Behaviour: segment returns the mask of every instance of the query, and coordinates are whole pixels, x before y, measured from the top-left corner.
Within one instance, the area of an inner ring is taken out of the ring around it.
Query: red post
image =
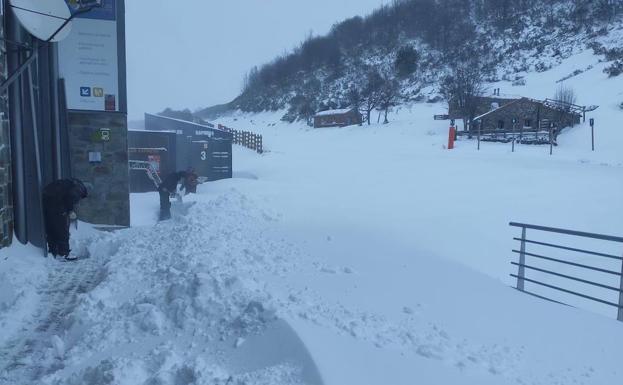
[[[448,145],[448,149],[453,149],[454,147],[455,136],[456,134],[454,125],[453,127],[452,125],[449,129]]]

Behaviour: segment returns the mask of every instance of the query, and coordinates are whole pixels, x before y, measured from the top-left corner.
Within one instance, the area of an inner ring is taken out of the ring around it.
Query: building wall
[[[155,166],[160,178],[163,179],[169,174],[176,171],[176,134],[172,132],[138,131],[129,130],[128,135],[128,143],[130,160],[146,161],[152,162]],[[144,170],[130,170],[130,188],[131,192],[141,192],[156,191],[156,186]]]
[[[8,127],[8,120],[4,119],[5,113],[0,120],[0,248],[9,245],[12,239],[13,223],[12,190],[12,177],[10,157],[10,140],[8,136],[9,132]]]
[[[507,106],[507,107],[491,113],[482,118],[481,123],[481,130],[486,131],[500,129],[500,121],[503,122],[503,130],[518,130],[522,129],[529,130],[537,130],[539,121],[547,120],[551,122],[555,122],[557,127],[561,129],[579,123],[580,117],[577,115],[553,109],[528,99],[522,99]],[[513,119],[517,119],[514,127],[513,125]]]
[[[361,124],[362,122],[360,114],[354,111],[346,114],[336,115],[316,116],[314,119],[314,128],[325,127],[333,127],[337,126],[341,127],[350,125]]]
[[[204,125],[152,114],[145,114],[145,130],[150,131],[171,131],[176,133],[175,146],[175,167],[177,171],[182,171],[192,167],[201,176],[205,176],[212,180],[218,180],[232,177],[232,146],[233,134],[216,128],[210,123]],[[199,142],[211,143],[206,151],[195,146]],[[222,172],[224,167],[227,172]]]
[[[493,105],[502,106],[512,102],[518,99],[496,97],[482,96],[480,97],[475,97],[475,101],[476,105],[474,116],[478,116],[490,111],[493,109]],[[450,119],[460,119],[467,118],[467,114],[462,107],[461,108],[455,100],[451,100],[449,104],[448,114]]]
[[[0,248],[7,246],[11,243],[13,228],[12,185],[11,156],[11,149],[9,132],[7,95],[0,95]],[[4,40],[0,40],[0,81],[4,81],[7,77],[7,59],[5,53]],[[0,37],[4,38],[4,16],[0,14]]]
[[[125,226],[130,226],[129,181],[127,131],[127,116],[121,113],[99,112],[79,112],[73,111],[69,113],[68,124],[70,141],[71,163],[73,177],[92,184],[93,192],[89,198],[81,202],[78,214],[81,220],[95,224]],[[101,153],[101,162],[93,162],[89,160],[89,153]],[[106,135],[102,136],[102,129],[109,130],[109,140],[105,139]]]

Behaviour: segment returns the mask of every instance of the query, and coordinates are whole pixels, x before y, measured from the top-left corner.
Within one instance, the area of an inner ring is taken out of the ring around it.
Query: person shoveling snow
[[[54,181],[46,186],[43,191],[42,198],[46,236],[49,251],[54,257],[61,256],[68,260],[73,260],[78,258],[74,255],[70,254],[69,240],[70,234],[70,221],[77,221],[77,216],[75,212],[75,207],[80,201],[88,196],[87,188],[83,182],[77,179],[73,178]]]
[[[178,190],[178,185],[181,183],[186,194],[191,193],[195,193],[198,179],[197,176],[192,169],[185,171],[181,171],[172,173],[165,177],[158,189],[160,196],[160,221],[166,220],[171,218],[171,205],[170,200],[171,196],[177,197],[181,201],[181,196]]]

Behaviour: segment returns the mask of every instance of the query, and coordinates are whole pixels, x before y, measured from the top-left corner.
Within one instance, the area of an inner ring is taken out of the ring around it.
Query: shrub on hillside
[[[604,69],[604,72],[608,74],[609,77],[615,77],[623,73],[623,59],[619,59],[614,62],[608,67]]]
[[[416,49],[411,46],[404,46],[398,50],[394,64],[396,72],[399,77],[403,78],[407,77],[416,71],[417,69],[419,58],[419,54]]]
[[[195,121],[195,117],[189,109],[179,110],[174,110],[170,108],[166,108],[165,110],[157,114],[159,115],[167,117],[191,122]]]

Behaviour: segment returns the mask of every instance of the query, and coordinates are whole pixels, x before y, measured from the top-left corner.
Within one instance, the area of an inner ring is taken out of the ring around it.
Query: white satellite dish
[[[67,37],[71,30],[71,22],[68,22],[71,16],[67,3],[63,0],[10,0],[10,5],[17,18],[26,30],[38,39],[46,41],[50,39],[54,42],[60,41]],[[62,27],[62,30],[58,30]]]

